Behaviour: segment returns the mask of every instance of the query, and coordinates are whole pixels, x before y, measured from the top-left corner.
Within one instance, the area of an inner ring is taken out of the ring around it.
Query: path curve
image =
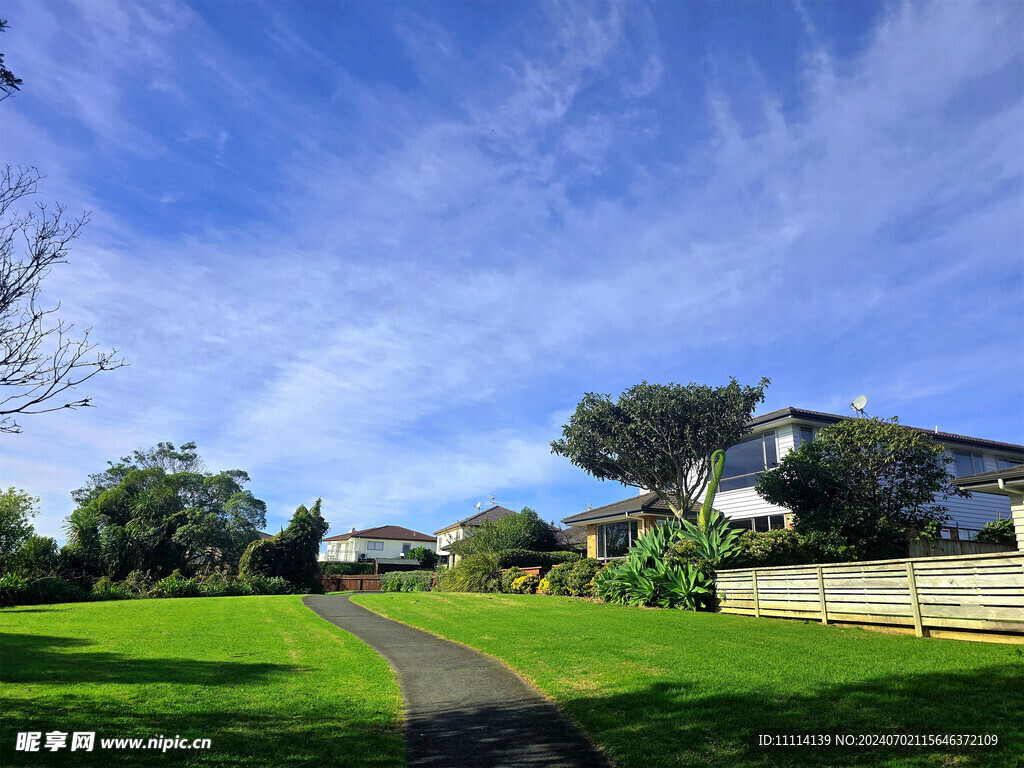
[[[321,617],[360,638],[385,658],[395,672],[403,695],[408,766],[412,768],[607,768],[608,763],[573,724],[550,702],[502,663],[477,651],[383,617],[351,602],[348,595],[303,597],[303,602]]]

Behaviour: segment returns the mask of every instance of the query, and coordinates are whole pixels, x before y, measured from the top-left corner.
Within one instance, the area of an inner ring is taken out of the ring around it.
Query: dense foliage
[[[0,494],[0,572],[8,570],[8,561],[22,546],[33,533],[31,518],[37,514],[37,506],[39,499],[20,489],[10,487]]]
[[[542,594],[559,595],[581,597],[593,597],[593,580],[603,567],[600,562],[592,558],[587,558],[575,562],[562,564],[552,568],[540,582],[537,591]]]
[[[953,485],[945,466],[953,460],[943,456],[943,447],[921,431],[900,426],[897,419],[848,419],[822,429],[814,440],[787,454],[775,470],[761,475],[756,491],[770,503],[792,510],[796,515],[795,530],[828,560],[867,560],[901,555],[912,534],[946,518],[946,508],[939,502],[953,495],[970,496]]]
[[[320,572],[322,576],[337,576],[367,574],[372,574],[374,567],[372,562],[326,562],[320,564]]]
[[[438,588],[443,591],[460,592],[493,592],[495,583],[499,579],[501,566],[498,554],[491,552],[476,552],[461,559],[456,566],[444,570],[439,573]]]
[[[740,386],[734,378],[723,387],[672,384],[655,385],[644,382],[625,391],[614,401],[607,395],[586,393],[563,430],[562,438],[551,443],[553,453],[568,458],[572,463],[600,480],[610,480],[655,492],[679,518],[690,512],[706,488],[710,476],[712,455],[737,443],[744,434],[755,407],[764,400],[764,391],[770,380],[764,378],[755,386]]]
[[[380,586],[380,592],[421,592],[430,591],[434,572],[427,570],[418,570],[416,571],[399,571],[386,573],[381,577]]]
[[[777,529],[761,532],[745,531],[738,541],[737,564],[742,567],[761,567],[795,565],[816,562],[815,554],[802,536],[794,531],[785,529]]]
[[[452,542],[448,547],[450,551],[461,557],[480,552],[497,552],[510,550],[550,551],[555,548],[555,537],[550,525],[543,521],[533,509],[525,506],[520,512],[508,514],[504,517],[475,528],[468,528],[465,533],[465,538]]]
[[[266,505],[242,487],[250,480],[242,470],[229,470],[214,474],[206,471],[193,442],[176,449],[172,443],[161,443],[153,449],[136,451],[116,464],[108,461],[108,470],[91,476],[87,485],[71,493],[79,506],[67,519],[68,544],[63,554],[69,574],[81,580],[106,575],[117,580],[138,569],[159,579],[177,569],[187,573],[203,573],[222,565],[235,565],[248,544],[259,537],[259,529],[265,526]]]
[[[515,566],[524,567],[536,567],[549,568],[562,563],[570,563],[578,561],[581,557],[578,553],[569,551],[560,551],[542,552],[519,549],[514,549],[497,552],[499,566],[503,568]]]
[[[0,607],[75,602],[175,597],[212,597],[287,594],[303,591],[280,577],[269,578],[258,575],[240,578],[216,571],[204,576],[185,577],[178,570],[160,580],[153,581],[144,573],[136,571],[123,580],[117,581],[105,576],[98,579],[90,590],[55,576],[30,579],[10,572],[0,577]]]
[[[436,567],[438,560],[438,556],[435,551],[424,546],[412,548],[407,554],[407,557],[416,560],[424,570],[432,570]]]
[[[1012,519],[1004,519],[1002,520],[989,522],[985,526],[977,535],[975,540],[984,543],[1002,544],[1006,545],[1015,546],[1017,542],[1014,526]]]
[[[298,507],[288,526],[269,540],[253,541],[246,550],[239,561],[239,575],[244,576],[259,574],[268,577],[280,577],[297,586],[317,592],[320,587],[320,569],[318,561],[320,542],[330,526],[321,516],[321,499],[318,498],[310,510],[303,505]]]

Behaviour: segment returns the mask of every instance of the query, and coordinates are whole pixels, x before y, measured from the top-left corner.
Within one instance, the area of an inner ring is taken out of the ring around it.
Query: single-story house
[[[851,417],[793,408],[784,408],[753,418],[748,424],[749,431],[742,441],[727,450],[725,467],[714,505],[735,527],[761,531],[792,526],[789,510],[766,503],[755,491],[758,475],[777,467],[780,457],[813,438],[821,428]],[[658,521],[672,514],[653,492],[642,492],[637,496],[564,518],[563,524],[587,529],[588,556],[604,559],[623,556],[633,540]],[[1024,465],[1024,446],[924,429],[931,438],[943,444],[945,455],[955,460],[949,467],[958,477]],[[1011,517],[1009,498],[988,492],[977,492],[969,499],[954,497],[944,501],[950,518],[943,535],[953,538],[972,539],[987,522]]]
[[[993,470],[981,473],[959,477],[954,481],[956,485],[975,494],[982,493],[1008,497],[1015,531],[1018,550],[1024,551],[1024,465],[1017,465]]]
[[[514,512],[500,505],[495,505],[490,508],[482,511],[443,528],[435,532],[437,546],[436,551],[442,563],[454,565],[458,558],[447,548],[451,543],[465,538],[468,532],[483,526],[489,522],[494,522]]]
[[[324,538],[323,543],[327,544],[326,552],[321,552],[319,558],[320,562],[355,562],[360,560],[402,558],[406,556],[412,548],[423,547],[436,551],[436,538],[401,526],[385,525],[358,531],[354,528],[345,534]]]

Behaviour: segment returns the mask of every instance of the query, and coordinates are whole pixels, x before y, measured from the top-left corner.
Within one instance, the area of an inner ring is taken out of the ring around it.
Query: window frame
[[[369,539],[366,543],[366,551],[384,551],[384,541],[369,541]]]
[[[639,520],[635,518],[627,518],[623,520],[618,520],[601,523],[596,523],[596,559],[601,560],[624,559],[626,555],[607,556],[607,527],[611,525],[627,525],[627,552],[632,547],[634,542],[639,539],[640,533],[638,524]],[[636,537],[634,538],[633,533],[636,529]]]
[[[761,443],[762,468],[753,472],[749,472],[736,475],[726,476],[724,472],[719,484],[719,489],[722,493],[755,487],[756,482],[748,482],[731,488],[728,481],[745,480],[751,478],[755,478],[761,474],[777,467],[779,463],[778,429],[770,429],[759,433],[755,436],[739,442],[727,449],[726,459],[728,463],[728,450],[737,446],[757,441]],[[773,460],[769,467],[769,436]]]

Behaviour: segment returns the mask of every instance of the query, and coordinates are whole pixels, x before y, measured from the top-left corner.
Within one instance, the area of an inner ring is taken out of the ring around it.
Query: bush
[[[77,586],[58,577],[50,576],[30,580],[11,572],[0,576],[0,607],[73,602],[89,600],[89,593]]]
[[[311,510],[301,506],[297,509],[289,525],[271,539],[253,541],[246,549],[239,562],[239,576],[246,577],[258,574],[267,577],[282,577],[295,585],[303,592],[320,590],[318,554],[321,541],[328,528],[328,524],[320,514],[321,500],[317,499]]]
[[[569,594],[568,581],[575,563],[563,563],[553,567],[546,575],[545,580],[548,581],[545,594],[549,594],[559,596],[564,596]]]
[[[578,553],[566,551],[545,552],[521,549],[510,549],[496,553],[499,560],[499,567],[506,568],[514,566],[525,567],[535,567],[550,568],[559,564],[575,562],[581,559]]]
[[[601,570],[602,566],[600,562],[592,558],[586,558],[573,563],[570,567],[571,569],[565,582],[569,595],[577,597],[593,597],[592,581]]]
[[[713,600],[713,584],[710,578],[689,565],[669,566],[663,563],[656,563],[651,567],[641,567],[632,557],[601,570],[594,580],[594,593],[607,601],[630,605],[699,610]]]
[[[551,589],[550,583],[546,576],[539,581],[537,590],[537,594],[552,594]]]
[[[328,562],[320,565],[320,572],[322,576],[336,576],[351,575],[372,574],[373,570],[373,562]]]
[[[201,585],[199,580],[182,576],[180,570],[175,570],[172,574],[156,582],[147,595],[154,598],[166,598],[197,597],[202,595]]]
[[[458,564],[439,573],[439,590],[455,592],[492,592],[499,584],[498,580],[500,565],[498,554],[487,552],[480,552],[468,556],[460,560]]]
[[[531,594],[535,592],[539,584],[540,579],[535,575],[523,575],[512,582],[512,593],[519,594]]]
[[[511,568],[502,570],[499,579],[499,591],[503,593],[513,593],[512,585],[515,580],[526,575],[520,568],[514,566]]]
[[[115,582],[107,576],[102,576],[93,586],[91,592],[91,596],[93,600],[116,600],[133,599],[138,595],[122,583]]]
[[[435,551],[423,546],[412,548],[405,557],[417,560],[421,567],[425,570],[432,571],[435,567],[438,561],[438,556]]]
[[[978,533],[975,540],[983,543],[1004,544],[1014,546],[1016,545],[1016,536],[1012,519],[1006,519],[987,523],[983,529]]]
[[[777,529],[761,532],[746,532],[739,538],[740,562],[744,567],[758,567],[796,565],[812,562],[813,558],[809,551],[804,537],[792,530]]]
[[[432,571],[422,570],[418,571],[401,571],[386,573],[381,577],[380,588],[381,592],[421,592],[430,591],[433,575]]]

